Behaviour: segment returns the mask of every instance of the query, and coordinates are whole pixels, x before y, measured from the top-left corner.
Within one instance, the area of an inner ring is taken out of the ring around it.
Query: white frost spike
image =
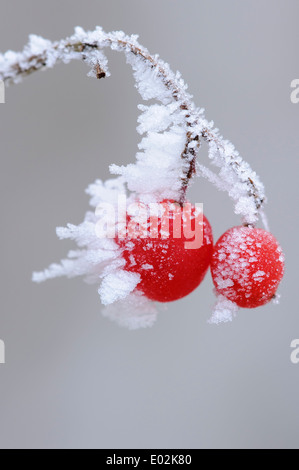
[[[143,112],[138,118],[139,125],[137,128],[138,134],[143,134],[147,132],[162,132],[164,131],[173,124],[178,125],[183,122],[185,118],[184,114],[176,102],[173,102],[168,105],[161,105],[155,104],[150,106],[140,105],[137,108]]]
[[[36,56],[51,48],[52,44],[50,40],[47,40],[37,35],[32,34],[30,35],[29,36],[29,41],[27,47],[26,47],[28,55],[34,55]]]
[[[127,328],[131,330],[135,330],[143,328],[152,327],[157,319],[158,311],[154,303],[148,300],[140,292],[134,292],[133,294],[129,294],[125,300],[121,300],[113,304],[106,307],[102,311],[102,315],[115,322],[120,326]]]
[[[131,273],[123,270],[119,270],[104,277],[104,279],[99,290],[99,292],[103,305],[108,305],[113,303],[119,300],[123,300],[133,291],[140,281],[140,275],[135,273]]]
[[[119,196],[124,195],[126,196],[126,189],[124,180],[121,177],[116,179],[111,179],[104,182],[98,179],[94,183],[89,185],[85,192],[91,197],[90,202],[90,206],[96,208],[99,204],[103,202],[110,203],[116,207],[118,200]]]
[[[217,324],[231,322],[235,316],[236,316],[239,309],[237,305],[224,297],[225,296],[219,295],[218,295],[217,299],[212,316],[211,317],[208,321],[208,323],[213,324]]]
[[[180,157],[185,145],[185,131],[180,127],[173,127],[164,133],[150,132],[142,140],[138,147],[144,151],[137,153],[137,163],[124,166],[110,165],[110,172],[113,174],[121,175],[126,182],[130,191],[138,193],[139,195],[156,194],[160,199],[169,198],[178,199],[181,187],[182,167],[182,163]]]
[[[243,161],[238,153],[230,142],[226,141],[219,137],[218,132],[210,130],[211,133],[215,138],[209,142],[209,157],[213,164],[220,168],[219,176],[214,174],[204,167],[200,166],[200,174],[216,185],[219,190],[227,191],[229,195],[235,203],[235,213],[241,216],[243,222],[250,224],[255,224],[258,219],[255,194],[252,193],[252,189],[248,184],[249,181],[255,182],[255,188],[259,192],[261,200],[265,200],[264,189],[262,184],[255,173],[246,162]]]

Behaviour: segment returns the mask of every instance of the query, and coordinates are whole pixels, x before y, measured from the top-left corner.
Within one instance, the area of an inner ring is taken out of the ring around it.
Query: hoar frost
[[[105,47],[124,52],[133,70],[137,88],[143,100],[157,100],[156,104],[140,105],[137,131],[142,137],[136,157],[136,162],[125,166],[110,165],[110,171],[117,178],[103,182],[99,179],[87,189],[90,199],[90,205],[95,209],[100,203],[110,203],[116,205],[119,194],[129,195],[129,201],[158,202],[164,199],[180,200],[183,182],[186,177],[192,159],[198,150],[201,138],[208,142],[210,162],[220,170],[217,174],[197,163],[197,174],[206,177],[222,191],[227,191],[235,205],[235,212],[249,225],[257,221],[262,203],[265,199],[264,188],[258,177],[242,159],[230,142],[224,140],[205,118],[203,109],[196,108],[179,73],[174,74],[166,63],[157,56],[152,56],[137,42],[137,36],[127,36],[122,32],[105,33],[99,26],[92,32],[86,32],[78,26],[73,36],[58,42],[53,42],[34,35],[29,36],[29,42],[22,52],[9,51],[0,55],[0,78],[8,83],[16,83],[33,70],[52,67],[59,61],[66,63],[74,59],[83,59],[91,69],[89,76],[98,77],[98,66],[103,76],[109,76],[107,60],[102,51]],[[122,325],[133,329],[152,325],[156,319],[157,311],[153,303],[144,298],[136,289],[140,280],[138,275],[124,271],[124,262],[119,247],[113,239],[99,238],[96,234],[96,226],[101,216],[93,210],[87,212],[83,222],[77,226],[69,224],[64,228],[57,228],[57,234],[60,239],[72,239],[79,248],[69,252],[67,258],[43,271],[33,274],[33,280],[38,283],[59,276],[84,276],[87,282],[97,284],[102,303],[106,306],[103,314]],[[236,306],[224,298],[219,298],[212,321],[216,323],[230,320],[236,313]],[[256,272],[256,279],[262,278],[263,272]],[[148,270],[152,267],[144,265],[143,269]],[[223,282],[219,274],[219,283]]]

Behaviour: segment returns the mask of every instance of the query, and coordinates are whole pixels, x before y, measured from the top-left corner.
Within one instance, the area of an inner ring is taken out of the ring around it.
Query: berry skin
[[[214,284],[217,292],[238,305],[239,307],[248,308],[254,308],[265,304],[272,299],[284,274],[284,256],[278,242],[272,234],[262,229],[239,226],[232,228],[223,234],[217,242],[215,246],[211,264],[211,271]]]
[[[117,239],[117,242],[123,250],[123,257],[126,261],[125,270],[140,274],[141,280],[137,287],[146,297],[154,301],[165,302],[169,302],[177,300],[186,296],[199,286],[204,278],[210,264],[213,251],[213,243],[212,230],[207,218],[203,216],[203,245],[199,248],[191,249],[185,247],[185,241],[190,242],[191,238],[186,238],[183,231],[184,224],[182,214],[170,214],[169,221],[169,237],[164,239],[161,236],[161,221],[159,221],[159,234],[157,238],[133,238]],[[182,228],[182,234],[181,238],[174,237],[173,224],[179,221]],[[191,229],[195,229],[194,211],[196,207],[192,206],[191,213]],[[172,203],[172,201],[163,201],[163,204],[168,203]]]

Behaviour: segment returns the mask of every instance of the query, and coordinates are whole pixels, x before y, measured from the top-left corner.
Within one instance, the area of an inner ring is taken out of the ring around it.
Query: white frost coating
[[[149,327],[153,326],[157,319],[158,311],[154,303],[150,301],[139,292],[135,292],[128,295],[126,299],[117,302],[104,308],[102,312],[104,316],[115,322],[120,326],[133,330]]]
[[[205,177],[217,186],[220,191],[227,191],[232,200],[235,202],[235,213],[241,216],[242,220],[248,224],[254,224],[257,222],[259,213],[257,213],[255,195],[251,194],[251,190],[248,186],[248,181],[254,181],[256,190],[258,191],[260,199],[265,200],[264,188],[256,174],[247,163],[243,161],[238,153],[230,142],[224,141],[222,137],[219,137],[217,132],[211,130],[211,133],[215,135],[216,139],[209,141],[209,158],[215,166],[220,168],[219,174],[217,175],[200,165],[201,175]]]
[[[278,293],[277,292],[272,300],[272,303],[275,305],[279,305],[281,297],[281,294]]]
[[[217,299],[216,304],[215,304],[213,313],[211,317],[208,321],[208,323],[213,324],[217,324],[231,322],[235,316],[236,316],[239,309],[237,305],[224,297],[225,296],[219,295],[218,294]]]
[[[263,271],[257,271],[257,272],[253,274],[253,278],[254,282],[262,282],[264,279],[266,275],[267,274]]]
[[[162,200],[165,198],[178,199],[181,186],[182,168],[182,163],[179,157],[184,149],[185,141],[185,129],[172,127],[170,131],[166,131],[162,134],[155,132],[149,132],[147,136],[140,142],[139,147],[144,152],[138,152],[136,156],[138,162],[124,166],[110,165],[110,173],[121,175],[128,185],[128,189],[139,194],[141,199],[148,194],[155,199]]]
[[[152,270],[153,268],[153,266],[149,264],[143,264],[142,267],[143,270]]]
[[[128,272],[123,269],[125,263],[118,246],[114,240],[106,238],[102,239],[96,236],[96,224],[99,219],[94,212],[87,212],[83,223],[77,226],[70,224],[65,227],[57,227],[57,234],[60,239],[70,239],[76,242],[80,249],[68,252],[68,257],[59,264],[51,264],[45,271],[33,273],[33,281],[37,283],[60,276],[66,276],[70,278],[83,275],[87,283],[99,285],[98,291],[103,305],[109,306],[102,311],[103,315],[130,329],[144,328],[152,325],[156,321],[157,313],[154,303],[145,298],[142,294],[133,292],[140,280],[140,275]],[[90,203],[94,208],[102,202],[109,202],[116,207],[119,195],[125,193],[124,185],[121,178],[116,180],[109,180],[104,183],[99,180],[89,186],[86,192],[91,196]],[[144,269],[151,269],[148,264]],[[115,309],[110,305],[115,304]]]
[[[29,36],[29,41],[22,52],[9,51],[0,55],[0,79],[8,83],[16,83],[33,71],[52,67],[58,62],[68,63],[72,59],[83,59],[91,69],[88,75],[94,77],[109,76],[107,59],[101,50],[106,47],[124,52],[134,74],[137,89],[144,100],[155,99],[159,103],[147,106],[141,104],[137,130],[143,137],[134,163],[124,166],[110,165],[110,171],[119,177],[104,183],[98,180],[87,189],[92,207],[104,202],[116,205],[119,194],[126,194],[127,190],[131,191],[130,201],[156,202],[166,198],[179,200],[182,193],[182,184],[198,151],[200,140],[204,139],[209,145],[209,156],[212,164],[220,169],[217,175],[209,169],[197,164],[197,174],[207,178],[222,191],[226,191],[235,203],[235,212],[248,224],[255,224],[261,211],[260,207],[265,199],[264,188],[258,177],[242,159],[231,143],[223,139],[218,132],[205,118],[203,109],[196,108],[179,73],[174,74],[166,63],[157,56],[150,56],[148,51],[139,44],[136,36],[127,36],[122,32],[105,33],[99,26],[93,32],[86,32],[80,27],[76,27],[74,35],[64,40],[53,42],[34,35]],[[78,250],[69,252],[68,257],[59,264],[52,264],[45,271],[33,274],[33,281],[38,282],[59,276],[84,276],[86,281],[98,284],[103,304],[116,303],[117,307],[114,313],[104,314],[131,328],[139,326],[151,326],[157,316],[152,312],[153,304],[140,295],[132,292],[138,283],[137,276],[123,270],[124,261],[116,243],[110,239],[101,239],[96,236],[96,225],[100,218],[92,212],[87,212],[83,223],[77,226],[68,224],[66,228],[57,228],[57,234],[60,239],[71,239],[79,246]],[[219,299],[213,318],[216,323],[232,317],[234,310],[227,300]],[[132,315],[133,306],[141,309],[145,304],[147,313]],[[120,307],[132,312],[122,317]],[[128,305],[123,300],[127,296]]]
[[[0,54],[0,79],[5,79],[8,83],[19,83],[23,76],[27,75],[26,70],[30,69],[53,68],[57,62],[69,63],[73,59],[81,60],[84,59],[89,66],[93,67],[100,63],[103,72],[109,77],[109,72],[107,66],[108,62],[102,51],[98,49],[89,50],[87,54],[79,49],[74,48],[70,48],[70,43],[73,46],[78,42],[80,37],[91,40],[94,35],[88,35],[80,28],[75,28],[75,34],[70,38],[56,42],[52,42],[34,34],[29,36],[29,41],[22,52],[18,52],[8,51],[4,54]],[[95,76],[93,69],[89,76]],[[20,72],[20,69],[24,69],[25,72]]]
[[[90,211],[86,213],[85,220],[81,224],[77,226],[69,224],[65,228],[61,227],[57,228],[57,234],[60,239],[69,239],[74,240],[80,249],[75,251],[70,251],[68,255],[68,259],[62,260],[60,264],[53,264],[43,272],[33,273],[33,282],[41,282],[55,277],[62,276],[72,277],[79,276],[84,276],[87,282],[99,284],[104,283],[103,294],[103,303],[109,303],[108,294],[109,288],[111,293],[111,302],[113,298],[121,298],[121,293],[116,294],[115,283],[115,278],[113,278],[113,273],[120,269],[124,263],[120,250],[114,239],[102,238],[98,238],[96,234],[96,224],[100,218]],[[95,207],[101,202],[109,202],[116,205],[118,200],[118,196],[124,192],[124,187],[121,181],[108,180],[104,183],[98,179],[94,184],[90,185],[86,192],[91,196],[90,204]],[[119,285],[119,291],[132,291],[128,287],[127,279],[123,278],[123,285]]]
[[[119,300],[123,300],[133,291],[140,281],[140,275],[135,273],[128,272],[123,270],[119,270],[114,273],[109,274],[105,276],[100,288],[99,293],[101,297],[101,300],[104,305],[108,305],[113,303]]]
[[[45,39],[39,36],[32,34],[30,35],[29,36],[29,40],[27,49],[28,53],[29,54],[36,56],[51,48],[52,44],[51,41]]]

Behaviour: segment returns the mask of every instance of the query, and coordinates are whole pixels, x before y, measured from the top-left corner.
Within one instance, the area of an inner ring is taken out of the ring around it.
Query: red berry
[[[158,223],[158,238],[133,238],[129,236],[123,240],[117,238],[117,242],[123,250],[123,256],[126,261],[125,270],[140,274],[141,280],[137,287],[149,299],[161,302],[170,302],[181,298],[192,292],[203,280],[210,264],[213,248],[212,228],[204,215],[203,223],[199,224],[201,231],[203,227],[203,243],[199,248],[191,249],[185,247],[185,242],[190,242],[191,238],[184,235],[184,225],[185,221],[182,210],[178,213],[170,213],[169,219],[169,236],[163,239],[161,233],[161,218]],[[191,229],[195,231],[195,207],[190,205],[192,207],[190,212],[191,218]],[[178,223],[181,228],[182,237],[178,238],[174,235],[173,225]],[[163,204],[171,204],[173,201],[163,201]]]
[[[270,233],[262,229],[238,226],[224,233],[215,245],[211,265],[212,276],[216,291],[243,308],[254,308],[265,304],[270,301],[273,297],[283,276],[284,270],[284,257],[281,249],[275,237]]]

